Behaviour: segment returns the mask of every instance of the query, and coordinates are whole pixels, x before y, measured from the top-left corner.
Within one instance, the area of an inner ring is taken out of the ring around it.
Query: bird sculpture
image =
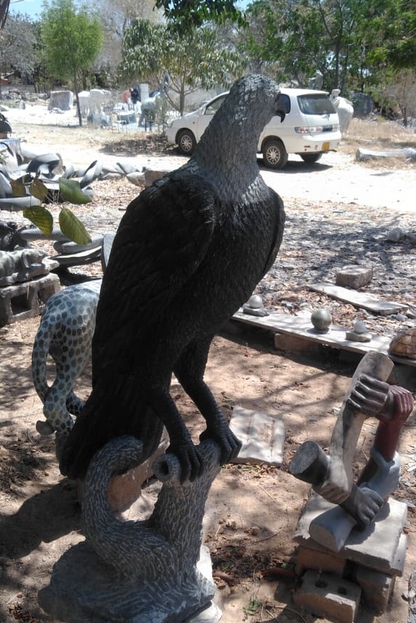
[[[127,435],[136,437],[143,442],[143,461],[157,448],[164,425],[169,435],[169,451],[177,455],[181,468],[181,482],[192,481],[203,472],[203,463],[169,390],[173,372],[206,421],[206,428],[199,439],[214,439],[221,447],[221,463],[227,463],[237,455],[241,446],[203,378],[212,339],[222,326],[249,298],[256,285],[273,264],[282,240],[285,219],[283,202],[277,193],[265,184],[257,163],[257,145],[262,130],[274,115],[284,118],[278,85],[267,77],[252,74],[237,80],[207,128],[190,160],[143,191],[130,203],[117,231],[102,285],[92,346],[93,386],[92,392],[63,446],[59,457],[61,472],[72,478],[83,478],[93,454],[112,438]]]

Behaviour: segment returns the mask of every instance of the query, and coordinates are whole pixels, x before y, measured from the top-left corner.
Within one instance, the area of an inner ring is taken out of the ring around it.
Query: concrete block
[[[239,454],[233,461],[235,463],[246,463],[255,464],[266,463],[272,465],[281,465],[283,460],[284,428],[283,422],[264,413],[245,409],[236,405],[233,411],[230,424],[231,429],[237,437],[243,444]]]
[[[58,276],[52,273],[29,281],[0,288],[0,326],[33,317],[40,314],[46,301],[54,294],[60,290],[60,281]]]
[[[358,585],[331,575],[310,570],[304,574],[301,588],[294,595],[294,603],[299,608],[303,608],[314,615],[327,617],[335,621],[342,623],[353,623],[358,609],[361,595],[361,589]]]
[[[314,569],[315,570],[333,574],[340,577],[343,575],[345,568],[346,562],[345,558],[332,552],[320,550],[303,546],[300,546],[297,552],[295,570],[296,574],[300,576],[306,570]]]
[[[360,566],[356,566],[354,574],[354,578],[362,590],[363,600],[367,607],[372,610],[375,614],[381,614],[385,612],[389,599],[393,591],[395,581],[395,577],[387,574]]]

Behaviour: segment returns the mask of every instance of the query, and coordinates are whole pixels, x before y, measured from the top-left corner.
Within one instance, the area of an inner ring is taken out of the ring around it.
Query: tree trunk
[[[79,126],[82,127],[82,118],[78,94],[78,88],[76,70],[74,73],[74,89],[76,98],[77,110],[79,122]]]

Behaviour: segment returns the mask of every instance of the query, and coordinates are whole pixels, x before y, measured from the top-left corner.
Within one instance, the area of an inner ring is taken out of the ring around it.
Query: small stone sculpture
[[[356,321],[353,326],[353,330],[346,331],[346,339],[350,341],[362,342],[362,343],[371,341],[372,337],[371,333],[368,330],[364,322],[362,321]]]
[[[263,302],[261,296],[257,295],[252,295],[249,300],[248,303],[243,306],[243,313],[255,316],[263,317],[269,315],[269,313],[263,306]]]
[[[6,286],[21,282],[28,281],[38,276],[48,274],[52,269],[59,267],[58,263],[51,259],[46,259],[48,255],[45,251],[35,248],[21,248],[17,247],[12,251],[0,251],[0,286]]]
[[[311,321],[313,325],[316,332],[319,333],[327,333],[331,324],[332,320],[331,315],[327,309],[321,308],[313,311],[311,317]]]
[[[34,342],[32,354],[32,375],[35,388],[44,405],[42,409],[47,422],[37,421],[36,428],[41,435],[48,435],[56,431],[58,435],[68,434],[74,423],[72,415],[78,416],[84,404],[73,391],[75,382],[91,360],[91,346],[101,285],[101,279],[68,287],[49,298],[45,306]],[[47,382],[47,373],[46,366],[48,354],[53,358],[56,368],[56,378],[50,388]]]
[[[339,550],[354,525],[365,527],[372,522],[388,497],[398,486],[400,471],[400,458],[396,450],[402,426],[413,409],[413,395],[402,387],[389,385],[386,381],[393,368],[393,362],[385,355],[374,351],[367,353],[358,366],[350,385],[335,426],[330,445],[329,458],[316,443],[309,441],[301,445],[291,463],[290,470],[295,476],[314,485],[314,490],[331,503],[341,506],[354,521],[342,523],[340,530],[331,521],[329,525],[320,525],[316,533],[310,535],[321,543],[322,531],[329,532],[334,540],[334,550]],[[370,459],[357,483],[353,484],[352,462],[357,442],[363,422],[369,416],[377,417],[379,423]],[[329,542],[329,535],[325,534],[325,543]]]
[[[400,357],[404,357],[412,359],[416,359],[416,327],[413,327],[406,330],[400,332],[391,340],[389,348],[389,352],[393,355]]]

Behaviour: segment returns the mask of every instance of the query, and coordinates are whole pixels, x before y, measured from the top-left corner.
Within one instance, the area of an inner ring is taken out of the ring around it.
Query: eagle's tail
[[[89,464],[95,453],[109,441],[113,438],[129,434],[143,442],[143,462],[158,448],[163,429],[163,424],[152,407],[139,395],[133,393],[134,382],[130,379],[123,382],[123,387],[112,387],[103,382],[98,382],[83,409],[69,435],[59,456],[61,473],[73,479],[84,478]]]

